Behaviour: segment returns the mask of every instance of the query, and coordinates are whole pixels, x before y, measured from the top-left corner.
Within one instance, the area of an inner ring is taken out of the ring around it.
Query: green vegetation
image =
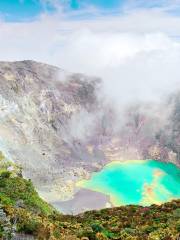
[[[33,186],[32,182],[23,178],[21,172],[21,168],[16,166],[13,164],[9,162],[4,158],[3,157],[1,152],[0,154],[0,170],[1,168],[0,175],[0,200],[1,204],[17,207],[19,206],[24,208],[35,213],[41,213],[46,215],[51,214],[54,210],[51,206],[41,199],[36,191]]]
[[[7,204],[11,206],[15,206],[19,204],[21,206],[35,213],[39,213],[48,214],[52,213],[52,207],[51,207],[39,197],[32,184],[31,181],[23,179],[24,178],[19,177],[9,178],[5,177],[0,180],[0,200],[2,204]]]
[[[120,207],[108,209],[103,209],[99,211],[91,211],[75,216],[67,215],[63,215],[59,213],[51,206],[45,202],[39,197],[30,180],[23,179],[20,168],[7,164],[6,160],[1,157],[0,164],[1,168],[0,175],[0,239],[13,239],[13,235],[18,233],[31,234],[35,239],[46,240],[54,240],[58,239],[67,240],[106,240],[110,239],[123,240],[177,240],[180,236],[180,200],[174,200],[170,203],[166,203],[160,206],[153,205],[149,207],[133,206]]]

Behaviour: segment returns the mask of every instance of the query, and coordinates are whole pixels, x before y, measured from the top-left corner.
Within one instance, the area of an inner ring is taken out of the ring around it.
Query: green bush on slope
[[[39,197],[32,184],[31,181],[23,179],[24,178],[18,177],[13,177],[15,178],[8,177],[10,178],[2,178],[0,181],[0,200],[3,204],[7,204],[7,203],[13,206],[15,206],[18,201],[22,199],[22,205],[26,208],[33,211],[38,213],[39,212],[45,214],[51,214],[53,210],[54,209],[50,206]]]
[[[17,204],[21,203],[25,209],[26,208],[32,211],[37,213],[41,213],[47,215],[52,213],[54,209],[48,204],[40,198],[33,185],[31,181],[27,180],[22,177],[21,168],[13,163],[9,162],[3,155],[1,151],[0,153],[0,203],[7,205],[14,206],[14,208]]]

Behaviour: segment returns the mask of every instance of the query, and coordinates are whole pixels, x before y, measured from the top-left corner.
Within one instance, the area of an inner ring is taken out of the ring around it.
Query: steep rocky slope
[[[7,158],[14,161],[22,166],[24,176],[31,179],[43,197],[50,202],[71,199],[74,193],[79,190],[74,187],[76,183],[79,179],[89,177],[92,172],[96,171],[109,161],[117,160],[136,159],[145,159],[150,158],[173,162],[177,165],[180,165],[179,161],[180,153],[180,128],[179,124],[180,120],[180,95],[177,93],[167,97],[163,103],[151,104],[153,103],[134,103],[130,106],[127,106],[121,115],[113,104],[105,98],[101,92],[101,87],[103,83],[100,79],[79,74],[72,74],[55,67],[31,61],[24,61],[20,62],[0,62],[0,149]]]
[[[69,189],[75,178],[86,173],[86,169],[93,168],[93,163],[98,163],[88,151],[87,147],[82,145],[78,140],[81,136],[80,129],[70,131],[70,126],[76,128],[78,121],[84,122],[80,118],[83,113],[87,115],[87,122],[92,117],[87,113],[95,111],[96,101],[95,91],[98,83],[98,79],[93,79],[77,74],[67,74],[63,71],[54,67],[29,61],[8,63],[0,63],[0,103],[1,119],[0,133],[1,139],[0,146],[3,153],[10,159],[22,165],[25,176],[31,178],[38,188],[42,190],[42,186],[47,191],[46,186],[53,191],[53,186],[58,187],[55,182],[58,182],[59,188],[58,190],[61,194],[62,198],[66,196],[65,181],[69,181]]]

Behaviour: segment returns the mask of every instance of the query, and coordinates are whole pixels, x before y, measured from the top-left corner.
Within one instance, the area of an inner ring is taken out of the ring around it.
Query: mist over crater
[[[99,171],[108,163],[114,161],[121,161],[137,159],[153,159],[165,162],[170,162],[180,166],[180,129],[179,125],[180,119],[180,97],[178,89],[172,93],[172,90],[157,99],[136,99],[124,101],[125,92],[123,92],[122,101],[120,93],[118,98],[107,94],[107,86],[105,81],[98,77],[93,77],[78,73],[71,73],[50,65],[31,61],[21,61],[17,62],[0,62],[0,119],[1,123],[0,132],[0,149],[7,158],[22,166],[24,176],[31,179],[42,196],[49,202],[55,202],[70,201],[79,190],[76,184],[80,180],[89,178],[93,172]],[[121,93],[121,86],[117,84],[116,89]]]

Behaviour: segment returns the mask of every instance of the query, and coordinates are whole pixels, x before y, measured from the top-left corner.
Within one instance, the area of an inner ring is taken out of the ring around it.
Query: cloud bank
[[[127,1],[123,8],[115,13],[110,15],[103,15],[101,10],[90,7],[76,12],[77,13],[63,11],[62,5],[58,5],[58,1],[43,1],[44,4],[53,4],[58,10],[53,14],[45,13],[33,21],[29,22],[13,22],[9,23],[2,21],[0,23],[0,46],[1,60],[6,60],[8,61],[30,59],[53,64],[72,72],[80,72],[92,75],[98,76],[104,79],[104,86],[105,94],[110,96],[119,104],[124,101],[143,100],[153,100],[170,91],[175,90],[180,81],[180,43],[179,39],[180,33],[180,16],[171,11],[179,8],[179,1],[171,1],[172,5],[167,1],[154,1],[154,7],[150,6],[142,8],[141,5],[145,6],[143,1]],[[89,13],[94,15],[88,18]]]

